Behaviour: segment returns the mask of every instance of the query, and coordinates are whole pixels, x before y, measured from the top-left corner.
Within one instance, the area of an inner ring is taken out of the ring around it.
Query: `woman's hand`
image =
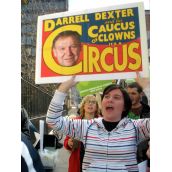
[[[75,85],[76,85],[77,82],[75,80],[75,76],[72,76],[71,79],[68,80],[60,84],[60,87],[59,85],[58,89],[60,92],[64,92],[64,93],[68,92],[69,89]]]
[[[72,150],[73,146],[73,139],[70,138],[68,141],[68,145]]]

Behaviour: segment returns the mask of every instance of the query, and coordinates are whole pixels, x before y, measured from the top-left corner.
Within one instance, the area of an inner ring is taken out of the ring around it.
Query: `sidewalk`
[[[57,162],[54,170],[52,171],[55,172],[68,172],[68,161],[70,154],[68,150],[67,151],[64,147],[60,149],[59,148],[57,155]],[[64,144],[63,143],[65,136],[63,136],[62,141],[61,139],[60,143]]]

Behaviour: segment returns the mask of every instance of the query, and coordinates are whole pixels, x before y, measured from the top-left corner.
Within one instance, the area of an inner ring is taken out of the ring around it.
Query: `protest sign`
[[[38,17],[37,34],[36,70],[35,81],[37,84],[48,83],[57,83],[65,81],[71,77],[71,75],[76,75],[76,80],[80,81],[103,80],[136,78],[136,72],[140,72],[143,77],[148,77],[149,73],[148,62],[148,55],[146,31],[145,16],[143,3],[139,2],[140,3],[127,4],[118,6],[114,6],[79,12],[67,12],[44,15]],[[74,41],[69,38],[72,34],[79,35]],[[66,66],[64,61],[69,62]],[[70,61],[75,60],[76,64]],[[64,58],[62,63],[60,58]],[[66,42],[70,40],[70,44]],[[70,54],[67,58],[67,53]]]

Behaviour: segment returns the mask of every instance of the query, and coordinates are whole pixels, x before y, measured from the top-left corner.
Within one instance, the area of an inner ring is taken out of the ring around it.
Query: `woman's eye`
[[[118,99],[118,100],[122,97],[118,96],[115,96],[114,99]]]
[[[111,97],[108,95],[103,96],[106,98],[107,98]]]

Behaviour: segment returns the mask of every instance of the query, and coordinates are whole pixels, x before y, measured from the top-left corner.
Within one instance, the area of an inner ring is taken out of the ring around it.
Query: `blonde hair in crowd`
[[[85,96],[82,100],[82,101],[80,105],[80,114],[81,118],[84,118],[85,111],[84,108],[85,102],[88,100],[94,99],[96,102],[97,110],[94,115],[95,119],[96,118],[98,117],[100,113],[100,109],[96,98],[94,95],[89,95]]]

